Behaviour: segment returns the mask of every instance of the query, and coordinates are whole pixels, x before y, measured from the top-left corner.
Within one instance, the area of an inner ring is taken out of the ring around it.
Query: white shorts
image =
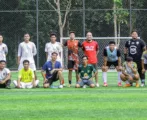
[[[26,82],[20,82],[20,88],[33,88],[32,82],[24,83]],[[17,81],[15,79],[13,82],[16,87],[17,85]],[[39,80],[36,80],[35,82],[36,86],[39,84]]]
[[[36,71],[36,67],[35,63],[30,63],[30,68],[34,71]],[[20,69],[24,68],[23,63],[20,63],[18,69],[18,70],[22,70]]]

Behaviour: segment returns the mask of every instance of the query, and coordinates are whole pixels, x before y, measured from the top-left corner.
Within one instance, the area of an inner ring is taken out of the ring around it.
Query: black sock
[[[69,82],[70,85],[72,83],[70,79]]]

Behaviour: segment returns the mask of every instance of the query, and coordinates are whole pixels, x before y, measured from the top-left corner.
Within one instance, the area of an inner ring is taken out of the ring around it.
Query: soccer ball
[[[63,87],[63,85],[59,85],[59,88],[62,89]]]

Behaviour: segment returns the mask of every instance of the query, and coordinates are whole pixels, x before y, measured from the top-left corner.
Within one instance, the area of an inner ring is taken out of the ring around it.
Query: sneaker
[[[130,84],[125,84],[124,87],[130,87],[132,85]]]
[[[62,89],[63,87],[63,85],[59,85],[58,89],[59,88]]]
[[[11,89],[11,87],[10,86],[6,86],[6,89]]]
[[[96,83],[95,86],[98,87],[100,86],[99,83]]]
[[[141,87],[144,87],[146,85],[143,83],[141,83]]]
[[[54,89],[55,88],[59,88],[56,86],[51,85],[50,88]]]
[[[105,87],[109,86],[108,85],[105,81],[103,86]]]
[[[121,87],[122,86],[121,82],[118,82],[118,87]]]
[[[140,86],[139,83],[136,83],[136,87],[138,88]]]
[[[86,88],[86,85],[84,85],[83,88]]]
[[[66,87],[66,84],[63,84],[63,87]]]

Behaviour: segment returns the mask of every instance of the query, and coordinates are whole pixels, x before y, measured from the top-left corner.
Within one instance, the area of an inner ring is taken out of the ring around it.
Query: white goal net
[[[127,42],[130,38],[131,40],[131,37],[93,37],[93,40],[97,41],[99,45],[99,49],[98,60],[99,61],[98,64],[99,70],[103,64],[103,51],[106,46],[108,46],[109,41],[115,41],[117,43],[117,47],[119,47],[121,53],[122,63],[124,60],[124,56],[123,51],[125,46],[126,40]],[[67,70],[68,58],[68,51],[67,47],[63,47],[62,58],[62,64],[65,70],[66,68]],[[60,41],[63,45],[68,39],[69,41],[69,37],[62,37],[61,36]],[[77,37],[74,39],[79,40],[80,43],[82,44],[83,41],[87,39],[84,37]],[[79,59],[81,64],[81,59],[84,54],[83,53],[82,49],[79,49]]]

